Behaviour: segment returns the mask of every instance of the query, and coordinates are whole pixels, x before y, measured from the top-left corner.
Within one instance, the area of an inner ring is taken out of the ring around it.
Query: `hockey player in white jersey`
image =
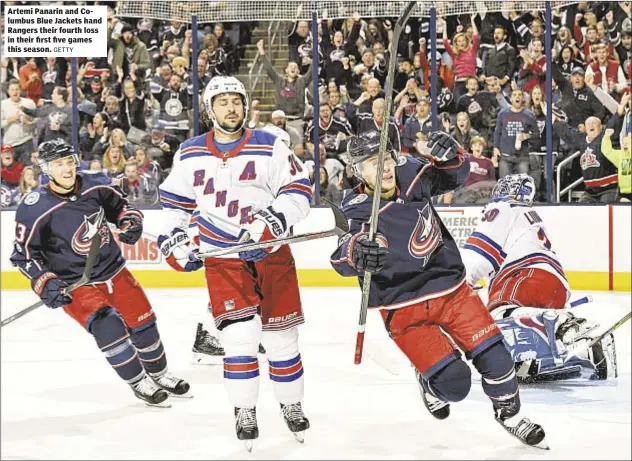
[[[204,265],[213,316],[225,349],[224,368],[225,385],[229,399],[235,408],[236,432],[250,450],[258,432],[256,413],[259,385],[258,347],[261,340],[267,350],[270,378],[286,424],[300,442],[309,424],[302,411],[303,387],[303,367],[298,348],[298,325],[304,322],[294,261],[288,246],[254,250],[220,258],[207,258],[204,263],[192,257],[198,250],[186,232],[190,216],[196,208],[200,212],[197,218],[201,252],[227,248],[243,243],[263,242],[286,236],[290,228],[309,214],[312,193],[306,170],[282,140],[265,131],[244,129],[249,101],[244,87],[235,77],[214,77],[205,89],[204,106],[214,127],[210,132],[185,141],[176,154],[171,172],[160,188],[160,198],[165,214],[165,231],[158,243],[167,260],[177,269],[186,271],[197,270]]]
[[[616,362],[613,336],[609,335],[587,351],[575,356],[572,352],[581,348],[582,342],[591,340],[590,335],[598,326],[574,315],[566,308],[570,295],[570,289],[562,266],[547,235],[545,224],[532,205],[536,185],[528,174],[513,174],[499,180],[492,193],[492,198],[483,211],[483,216],[477,229],[468,239],[462,250],[469,285],[475,285],[482,278],[490,279],[488,308],[502,330],[506,344],[516,363],[518,377],[524,381],[556,380],[577,378],[602,379],[616,376]]]

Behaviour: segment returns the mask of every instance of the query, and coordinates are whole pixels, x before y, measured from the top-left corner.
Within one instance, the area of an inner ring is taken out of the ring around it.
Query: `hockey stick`
[[[86,260],[86,264],[81,278],[67,288],[63,290],[63,294],[67,294],[80,287],[85,285],[89,282],[93,267],[99,252],[102,240],[101,236],[98,232],[93,239]],[[24,309],[2,321],[0,327],[3,327],[45,304],[42,300]]]
[[[349,231],[349,225],[342,211],[336,206],[324,199],[322,199],[331,209],[334,215],[335,223],[335,227],[330,230],[304,234],[286,237],[264,242],[244,244],[222,249],[201,253],[191,254],[191,258],[195,258],[196,260],[200,260],[211,257],[215,257],[238,253],[252,250],[263,249],[285,244],[297,243],[314,240],[327,237],[336,236],[340,237]]]
[[[632,310],[604,332],[589,342],[573,350],[569,351],[568,356],[564,359],[564,363],[568,362],[572,358],[577,356],[578,354],[586,351],[599,342],[605,337],[624,324],[632,317]]]
[[[385,87],[388,93],[385,99],[385,105],[380,140],[380,149],[378,155],[377,169],[370,220],[369,235],[369,240],[374,242],[377,229],[378,212],[381,196],[381,187],[388,137],[389,123],[389,119],[392,107],[395,66],[397,62],[397,51],[396,47],[403,29],[417,2],[408,2],[407,6],[403,10],[393,29],[393,38],[391,41],[391,51],[387,76],[386,86]],[[370,289],[371,277],[371,273],[365,270],[362,289],[362,301],[359,319],[354,361],[355,364],[360,364],[362,360],[362,355]]]

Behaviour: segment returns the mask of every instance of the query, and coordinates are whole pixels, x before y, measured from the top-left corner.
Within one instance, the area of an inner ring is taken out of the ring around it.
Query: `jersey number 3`
[[[23,244],[26,236],[26,227],[22,224],[18,222],[17,224],[16,222],[16,241],[21,244]]]

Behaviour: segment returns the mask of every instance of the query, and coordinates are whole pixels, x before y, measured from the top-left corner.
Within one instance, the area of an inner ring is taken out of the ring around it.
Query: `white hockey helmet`
[[[213,122],[215,128],[227,134],[231,134],[242,129],[246,122],[248,116],[249,102],[247,93],[245,87],[237,78],[230,76],[216,76],[210,80],[205,89],[203,100],[205,110],[209,117]],[[242,98],[244,109],[244,117],[242,125],[232,131],[228,131],[217,123],[212,107],[213,100],[216,96],[228,93],[234,93],[239,94]]]

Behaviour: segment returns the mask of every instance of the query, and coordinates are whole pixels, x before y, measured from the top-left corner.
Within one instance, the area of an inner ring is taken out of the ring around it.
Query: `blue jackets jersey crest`
[[[122,191],[111,183],[110,178],[105,175],[97,175],[78,173],[77,178],[77,186],[74,193],[65,197],[60,196],[47,187],[43,187],[25,197],[16,212],[16,238],[10,262],[31,279],[35,279],[45,272],[50,271],[69,284],[78,280],[82,275],[92,239],[97,233],[101,233],[102,241],[100,251],[93,269],[91,281],[95,282],[108,280],[124,267],[125,262],[118,245],[108,227],[107,222],[116,224],[125,214],[136,214],[143,217],[139,211],[129,206]]]
[[[386,264],[381,271],[372,275],[368,307],[397,308],[449,293],[464,281],[465,271],[457,245],[449,232],[440,219],[431,202],[431,197],[454,189],[463,184],[469,173],[469,165],[466,158],[459,158],[440,168],[429,163],[406,156],[401,158],[396,170],[397,188],[396,197],[391,201],[381,200],[377,232],[388,242],[389,254]],[[362,285],[363,274],[359,274],[353,266],[349,244],[362,232],[368,232],[373,197],[363,194],[361,188],[347,192],[342,204],[342,210],[350,222],[350,232],[341,239],[340,246],[332,256],[332,266],[343,276],[359,276]]]

